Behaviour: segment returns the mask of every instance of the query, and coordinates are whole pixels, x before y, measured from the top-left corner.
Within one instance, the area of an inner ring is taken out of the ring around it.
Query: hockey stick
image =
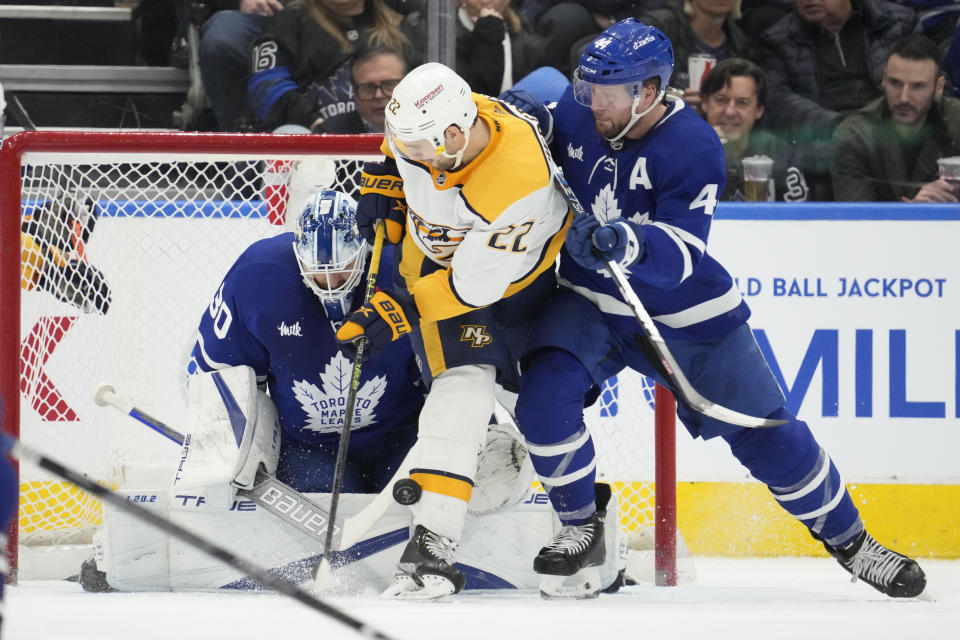
[[[728,423],[751,428],[779,426],[787,421],[755,417],[735,411],[706,399],[691,385],[676,362],[671,352],[639,298],[633,290],[619,264],[611,260],[606,260],[606,268],[620,292],[624,300],[631,309],[643,330],[648,342],[655,352],[664,375],[672,388],[682,401],[696,411],[712,418]],[[588,215],[584,209],[563,175],[561,169],[557,166],[553,179],[574,211],[575,216]]]
[[[136,518],[159,529],[231,567],[255,579],[263,585],[283,594],[351,628],[364,637],[386,640],[393,640],[388,636],[335,607],[308,593],[283,577],[275,575],[236,555],[224,548],[118,495],[94,482],[75,470],[66,467],[4,433],[2,437],[3,449],[7,449],[14,458],[29,461]]]
[[[324,534],[329,518],[325,509],[295,490],[259,469],[253,487],[249,489],[237,488],[237,494],[248,498],[262,508],[297,530],[305,534],[321,544],[325,542]],[[128,415],[179,445],[189,444],[190,437],[144,412],[116,393],[112,386],[104,384],[98,387],[94,396],[95,403],[99,406],[114,408]],[[291,514],[298,514],[295,519]]]
[[[361,373],[363,358],[369,342],[365,334],[358,339],[353,366],[351,382],[346,401],[344,424],[341,431],[331,490],[329,515],[323,554],[314,570],[314,585],[319,586],[324,584],[331,568],[330,557],[333,550],[334,525],[346,466],[347,453]],[[385,230],[385,222],[380,222],[375,225],[375,238],[364,295],[363,304],[369,303],[376,290],[376,283],[384,240]]]

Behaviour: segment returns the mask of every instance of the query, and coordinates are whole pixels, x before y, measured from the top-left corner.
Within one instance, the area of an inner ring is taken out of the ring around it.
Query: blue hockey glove
[[[365,335],[369,341],[365,354],[370,357],[375,357],[384,351],[389,343],[410,332],[411,326],[403,305],[390,295],[382,291],[377,291],[366,304],[350,315],[336,333],[336,337],[343,351],[353,359],[356,355],[356,340]]]
[[[383,163],[370,162],[364,163],[360,193],[357,205],[356,219],[359,231],[369,243],[373,244],[375,233],[375,222],[383,219],[385,223],[385,240],[391,244],[398,244],[402,239],[406,221],[406,206],[402,180],[399,175],[395,161],[389,158]]]
[[[520,90],[509,89],[500,94],[499,98],[505,102],[512,105],[524,113],[536,119],[539,129],[545,140],[549,140],[552,135],[553,119],[551,114],[544,104],[534,96],[526,91]]]
[[[567,250],[577,263],[586,268],[593,270],[602,270],[606,268],[606,261],[611,259],[625,269],[643,257],[645,250],[645,235],[640,225],[621,218],[615,218],[605,225],[591,215],[582,215],[575,219],[566,237]]]

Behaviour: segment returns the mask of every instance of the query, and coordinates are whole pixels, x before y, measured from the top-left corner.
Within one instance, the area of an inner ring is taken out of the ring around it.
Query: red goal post
[[[40,131],[20,133],[6,140],[0,152],[0,395],[4,431],[116,488],[134,488],[155,480],[178,452],[146,431],[126,424],[124,416],[96,407],[91,397],[98,382],[118,383],[146,412],[179,425],[186,414],[182,386],[193,330],[227,268],[251,241],[285,231],[286,207],[298,208],[313,189],[338,188],[357,196],[361,162],[379,157],[380,135],[325,136],[303,135]],[[605,383],[600,400],[584,414],[595,439],[600,477],[613,485],[621,504],[621,524],[633,540],[654,527],[657,582],[676,584],[675,413],[671,394],[631,371]],[[86,544],[100,523],[100,502],[27,467],[20,470],[20,512],[11,529],[9,552],[14,577],[26,548]]]

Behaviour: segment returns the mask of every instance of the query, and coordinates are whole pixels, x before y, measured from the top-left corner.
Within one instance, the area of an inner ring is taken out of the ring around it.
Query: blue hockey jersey
[[[646,254],[628,270],[630,283],[665,337],[693,339],[723,334],[749,319],[749,310],[728,272],[707,251],[707,241],[714,210],[725,183],[724,150],[714,130],[682,100],[667,98],[667,111],[648,133],[639,140],[625,139],[621,150],[614,150],[597,134],[591,109],[576,102],[569,87],[552,109],[554,121],[552,152],[585,210],[604,222],[619,216],[644,225]],[[579,266],[564,250],[561,255],[560,282],[593,301],[617,329],[632,334],[640,331],[637,321],[605,271],[590,271]]]
[[[193,357],[199,369],[208,371],[236,365],[249,365],[255,370],[259,384],[265,383],[279,413],[284,443],[298,442],[308,444],[331,443],[335,450],[344,421],[346,401],[353,363],[338,350],[335,332],[318,297],[304,284],[292,248],[294,234],[286,233],[252,243],[240,256],[225,276],[200,322]],[[352,428],[351,446],[362,446],[366,442],[374,443],[379,435],[404,422],[416,424],[415,417],[423,403],[419,373],[407,336],[390,344],[384,353],[363,363]],[[383,252],[377,285],[387,286],[394,271],[392,248],[386,247]],[[362,283],[354,292],[354,308],[362,302]]]

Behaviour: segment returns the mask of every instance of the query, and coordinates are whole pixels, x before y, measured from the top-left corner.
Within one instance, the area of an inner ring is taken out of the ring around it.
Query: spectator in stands
[[[943,60],[943,70],[951,87],[951,95],[960,98],[960,23],[958,23],[955,33]]]
[[[766,74],[770,91],[770,99],[766,112],[771,129],[794,144],[799,156],[797,161],[805,173],[811,192],[811,199],[831,199],[830,176],[831,134],[844,115],[856,110],[880,95],[884,64],[896,42],[919,29],[917,17],[913,10],[887,0],[795,0],[794,11],[771,26],[759,36],[757,57]]]
[[[793,151],[789,143],[757,126],[763,115],[768,95],[766,79],[761,68],[749,60],[738,58],[729,58],[719,62],[704,78],[701,89],[702,99],[701,107],[706,120],[717,132],[725,149],[727,181],[720,200],[745,200],[745,193],[742,160],[746,156],[765,155],[774,160],[774,199],[791,202],[807,200],[808,191],[803,173],[793,165]]]
[[[674,5],[649,11],[640,10],[635,14],[642,22],[660,28],[673,44],[675,61],[674,70],[670,83],[672,87],[683,90],[683,99],[695,108],[700,106],[699,79],[694,80],[692,89],[688,69],[688,57],[693,54],[708,54],[719,60],[731,57],[749,57],[750,44],[745,34],[734,22],[740,18],[740,0],[685,0],[682,9]]]
[[[595,27],[588,11],[581,6],[567,2],[554,5],[539,16],[538,23],[544,31],[538,32],[522,21],[508,0],[459,0],[456,21],[456,72],[467,81],[473,91],[488,95],[497,95],[536,68],[546,66],[569,70],[569,53],[573,43],[591,33]],[[426,11],[410,13],[401,27],[416,47],[415,64],[427,62],[425,54],[428,24]]]
[[[743,0],[741,7],[742,18],[737,22],[740,27],[749,38],[753,40],[768,27],[792,11],[793,0]]]
[[[938,47],[931,39],[915,34],[905,39],[896,46],[886,62],[883,79],[884,96],[875,100],[843,121],[835,132],[835,161],[833,175],[834,192],[838,200],[863,201],[958,202],[960,186],[939,178],[937,158],[960,155],[960,99],[943,96],[944,79],[940,72]]]
[[[410,40],[399,30],[401,15],[386,5],[384,0],[305,0],[292,4],[270,18],[255,44],[252,55],[252,73],[247,85],[252,108],[262,125],[269,131],[282,125],[295,124],[314,130],[326,119],[355,109],[349,62],[353,53],[369,46],[382,46],[409,54]]]
[[[335,116],[324,121],[316,128],[315,133],[347,134],[352,133],[383,133],[385,126],[385,109],[395,87],[406,73],[406,63],[402,55],[393,50],[384,48],[372,48],[355,54],[351,64],[351,78],[356,106],[356,110]]]
[[[218,129],[222,131],[234,131],[243,127],[250,112],[246,83],[249,72],[249,58],[252,45],[270,16],[284,8],[281,0],[239,0],[239,4],[233,8],[226,6],[218,6],[221,1],[225,4],[233,4],[228,0],[213,0],[215,13],[202,23],[199,50],[199,64],[203,85],[217,122]]]

